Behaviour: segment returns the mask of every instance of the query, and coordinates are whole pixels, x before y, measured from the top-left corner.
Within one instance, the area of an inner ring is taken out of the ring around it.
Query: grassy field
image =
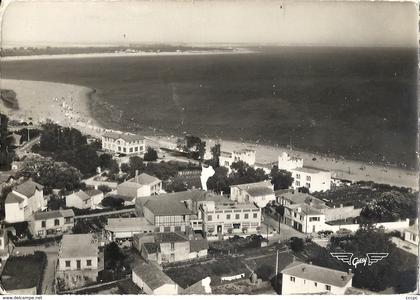
[[[103,126],[152,133],[180,134],[187,132],[204,136],[219,136],[227,139],[252,141],[261,143],[287,145],[291,142],[294,147],[315,152],[333,154],[363,161],[387,162],[414,167],[417,126],[416,92],[417,80],[417,51],[397,49],[364,49],[278,48],[273,49],[263,49],[261,53],[230,55],[215,55],[163,57],[104,58],[40,61],[28,61],[2,62],[2,75],[6,78],[48,81],[76,84],[96,89],[96,95],[90,104],[93,115]]]

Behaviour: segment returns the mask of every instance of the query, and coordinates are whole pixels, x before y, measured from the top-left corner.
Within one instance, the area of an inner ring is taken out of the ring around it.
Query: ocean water
[[[146,133],[181,135],[186,132],[203,136],[255,142],[274,145],[293,145],[293,147],[320,153],[332,154],[363,161],[386,162],[402,166],[414,167],[416,162],[417,106],[416,98],[417,76],[417,52],[411,49],[323,48],[258,48],[256,53],[228,55],[213,55],[97,58],[2,62],[1,69],[3,78],[50,81],[84,85],[97,90],[91,101],[91,109],[94,117],[102,126]]]

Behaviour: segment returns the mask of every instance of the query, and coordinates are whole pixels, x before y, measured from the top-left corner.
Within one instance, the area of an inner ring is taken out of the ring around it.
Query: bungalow
[[[11,192],[7,196],[5,202],[5,221],[9,223],[14,223],[21,222],[29,220],[32,213],[46,209],[47,203],[43,196],[43,186],[35,182],[30,179],[14,187]]]
[[[56,275],[57,281],[61,281],[67,289],[72,289],[80,287],[97,280],[98,273],[101,268],[99,260],[99,244],[92,234],[65,234],[62,239],[59,251]]]
[[[143,197],[160,194],[162,189],[162,181],[154,176],[151,176],[145,173],[141,173],[143,174],[137,175],[131,179],[122,183],[117,186],[117,194],[123,196],[131,197],[134,198],[139,197]]]
[[[118,154],[135,155],[143,155],[146,149],[145,142],[145,137],[133,134],[125,133],[105,132],[102,136],[102,149]]]
[[[179,290],[179,286],[160,269],[154,262],[138,261],[136,265],[132,271],[132,281],[145,293],[149,295],[177,295]]]
[[[344,295],[347,289],[351,287],[353,275],[350,271],[348,273],[314,265],[295,261],[282,270],[282,295],[322,294]]]
[[[65,210],[60,210],[41,212],[37,212],[32,215],[29,224],[29,229],[31,233],[34,237],[43,238],[50,236],[54,236],[62,234],[68,232],[72,230],[74,226],[74,212],[70,209]]]
[[[66,197],[66,206],[69,207],[74,207],[80,209],[97,209],[104,197],[104,195],[102,191],[94,189],[90,189],[92,190],[88,190],[84,191],[80,190],[71,194],[67,196]]]
[[[110,241],[127,240],[131,240],[135,234],[144,233],[150,233],[155,231],[155,226],[147,221],[144,217],[136,217],[134,218],[109,218],[107,221],[107,225],[105,225],[105,234],[109,242]]]
[[[264,181],[260,182],[235,185],[230,187],[231,194],[230,195],[231,200],[241,203],[255,203],[259,207],[264,208],[269,202],[277,200],[276,199],[274,191],[274,187],[270,181]]]

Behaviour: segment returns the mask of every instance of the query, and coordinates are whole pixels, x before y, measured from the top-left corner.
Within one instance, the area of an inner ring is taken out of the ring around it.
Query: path
[[[271,241],[280,240],[282,241],[290,239],[292,237],[298,237],[303,238],[307,236],[304,233],[300,232],[289,226],[283,223],[280,224],[280,233],[277,232],[278,230],[278,220],[276,220],[272,217],[270,215],[264,214],[264,219],[263,224],[264,224],[269,227],[276,231],[276,232],[270,240],[271,243]],[[262,235],[264,236],[263,232]]]
[[[114,211],[110,211],[98,213],[83,215],[75,216],[74,219],[83,219],[96,217],[109,215],[120,214],[126,213],[135,212],[135,208],[131,208],[129,209],[125,209]]]

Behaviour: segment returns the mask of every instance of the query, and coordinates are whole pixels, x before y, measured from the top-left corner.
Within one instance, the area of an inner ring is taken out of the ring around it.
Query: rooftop
[[[16,176],[14,172],[6,171],[8,172],[0,171],[0,184],[2,183],[6,183],[10,178],[14,178],[15,180],[15,176]]]
[[[209,245],[207,239],[197,239],[193,240],[190,240],[190,252],[196,252],[210,248],[209,247]]]
[[[184,235],[174,232],[165,232],[163,233],[156,233],[155,236],[155,241],[158,243],[181,242],[183,242],[188,241],[188,237]]]
[[[87,195],[91,197],[97,195],[103,194],[104,193],[100,190],[96,189],[89,189],[91,190],[86,190],[84,191]]]
[[[144,173],[141,174],[129,180],[129,182],[133,182],[137,183],[141,185],[149,185],[162,181],[158,178]]]
[[[79,199],[83,201],[83,200],[87,200],[90,199],[90,196],[85,192],[81,190],[77,191],[79,192],[75,192],[72,194],[70,195],[73,195],[79,198]]]
[[[175,284],[175,282],[171,279],[161,270],[152,262],[148,263],[144,261],[139,261],[137,265],[133,268],[133,272],[143,280],[147,286],[148,286],[153,290],[158,288],[166,284]]]
[[[20,203],[24,201],[24,198],[18,195],[13,192],[9,192],[5,200],[5,202],[6,204],[11,203]]]
[[[295,211],[299,209],[297,208],[301,208],[301,212],[302,212],[307,215],[323,215],[323,213],[315,208],[305,203],[302,203],[298,204],[294,204],[286,206],[286,207],[294,210]]]
[[[274,195],[274,192],[272,188],[266,187],[252,187],[247,190],[248,194],[253,197],[257,197],[267,195]]]
[[[147,243],[143,243],[143,245],[146,249],[149,254],[157,253],[159,250],[159,244],[158,244],[154,242],[145,242]]]
[[[262,182],[248,183],[236,185],[232,185],[231,187],[236,187],[243,190],[247,190],[256,188],[265,187],[269,187],[273,192],[272,188],[273,186],[271,182],[269,181],[260,181]]]
[[[115,140],[120,138],[127,142],[133,142],[141,140],[145,140],[143,136],[127,133],[106,132],[103,135],[105,137],[111,138]]]
[[[305,193],[302,193],[293,191],[290,191],[280,194],[281,197],[288,200],[294,204],[301,204],[305,203],[312,206],[317,209],[324,209],[328,208],[324,201],[313,196]]]
[[[258,208],[255,203],[245,202],[241,202],[241,203],[229,200],[228,201],[220,202],[216,202],[215,204],[215,208],[216,210],[229,209],[253,209]]]
[[[334,286],[343,287],[352,279],[353,275],[348,273],[336,270],[305,263],[299,262],[293,262],[284,269],[281,273],[300,278]]]
[[[154,226],[148,222],[144,217],[136,217],[134,218],[110,218],[107,220],[108,224],[105,227],[106,230],[115,232],[132,231],[138,231],[147,226]]]
[[[13,188],[13,190],[29,198],[29,197],[33,196],[36,190],[40,190],[39,191],[43,190],[43,186],[29,179],[21,184],[18,185]]]
[[[329,171],[321,169],[305,167],[297,167],[299,168],[294,168],[293,171],[302,172],[304,173],[315,174],[327,172],[330,173]]]
[[[44,220],[57,218],[64,217],[74,217],[74,213],[73,210],[69,209],[65,210],[58,210],[42,212],[37,212],[33,214],[34,221],[35,220]]]
[[[67,258],[88,257],[94,257],[98,255],[98,241],[94,238],[93,234],[65,234],[62,238],[59,255],[60,258]]]

